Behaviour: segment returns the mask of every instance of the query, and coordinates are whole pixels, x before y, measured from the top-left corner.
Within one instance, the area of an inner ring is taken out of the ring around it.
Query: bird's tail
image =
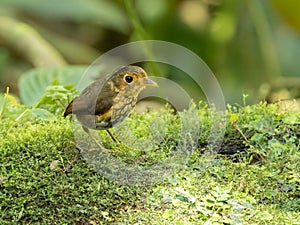
[[[65,111],[63,116],[65,117],[70,114],[72,114],[73,102],[75,100],[72,100],[67,107]]]

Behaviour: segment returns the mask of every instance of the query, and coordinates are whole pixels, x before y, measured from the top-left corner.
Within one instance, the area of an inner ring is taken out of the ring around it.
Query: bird
[[[107,132],[114,142],[118,141],[112,134],[109,129],[121,122],[127,117],[128,117],[131,111],[135,106],[137,102],[137,98],[139,94],[145,87],[152,86],[158,86],[158,84],[149,78],[145,70],[138,66],[127,65],[117,68],[116,70],[102,78],[96,80],[89,85],[76,97],[70,102],[66,108],[63,116],[66,117],[71,114],[75,114],[84,131],[95,140],[90,134],[89,129],[100,130],[106,130]]]

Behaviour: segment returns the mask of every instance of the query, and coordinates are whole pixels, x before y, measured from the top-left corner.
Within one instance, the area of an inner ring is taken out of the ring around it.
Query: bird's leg
[[[83,126],[82,127],[83,129],[89,136],[96,144],[100,149],[103,149],[103,147],[96,139],[90,132],[88,128]]]
[[[115,143],[118,143],[119,141],[118,139],[117,141],[117,137],[116,139],[111,132],[107,129],[106,132],[107,130],[107,132]]]

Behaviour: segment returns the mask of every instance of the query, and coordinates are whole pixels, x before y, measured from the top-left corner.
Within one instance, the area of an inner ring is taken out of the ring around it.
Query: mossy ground
[[[229,106],[226,115],[226,131],[220,152],[230,150],[230,154],[205,155],[206,142],[212,122],[208,107],[199,107],[198,114],[200,132],[197,145],[184,164],[175,174],[168,176],[166,180],[148,186],[133,186],[123,185],[99,175],[86,161],[76,146],[73,127],[71,120],[62,118],[58,115],[49,118],[43,113],[37,112],[21,117],[8,115],[18,115],[26,109],[18,104],[2,111],[0,123],[0,157],[1,161],[0,174],[0,224],[176,224],[299,224],[300,218],[300,153],[299,149],[300,125],[300,115],[299,111],[281,110],[278,105],[262,103],[254,106]],[[126,124],[138,133],[134,134],[141,139],[149,131],[144,131],[148,126],[139,124],[146,124],[154,118],[162,118],[169,123],[165,128],[165,138],[155,150],[145,152],[135,149],[121,147],[111,142],[105,132],[99,132],[111,154],[129,164],[145,166],[154,164],[167,158],[178,143],[180,128],[177,123],[177,116],[167,111],[150,113],[142,115],[132,114]]]

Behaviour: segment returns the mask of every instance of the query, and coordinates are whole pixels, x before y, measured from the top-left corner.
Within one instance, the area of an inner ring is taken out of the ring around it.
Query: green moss
[[[203,155],[213,120],[209,108],[205,106],[198,109],[197,118],[200,122],[197,146],[177,173],[169,176],[165,181],[149,186],[124,186],[109,180],[95,172],[76,147],[72,122],[58,115],[45,118],[45,114],[31,114],[32,110],[20,105],[11,105],[4,110],[0,122],[0,211],[0,224],[22,223],[59,224],[183,224],[201,224],[207,222],[224,224],[296,224],[300,218],[300,154],[299,150],[300,120],[300,112],[280,111],[278,105],[261,104],[242,107],[228,106],[225,138],[220,150],[232,145],[234,151],[240,152],[234,156],[222,155]],[[125,141],[118,145],[112,142],[104,131],[98,131],[99,135],[110,154],[131,165],[149,166],[168,158],[179,143],[181,132],[178,116],[167,111],[161,111],[140,115],[134,114],[123,124],[132,131],[131,135],[117,128],[112,131]],[[137,143],[134,148],[128,147],[139,140],[149,138],[151,124],[155,128],[165,132],[164,139],[154,142],[159,137],[154,134],[153,145],[148,151],[142,151]],[[27,109],[26,116],[18,117]],[[190,121],[192,125],[198,121]],[[163,122],[164,126],[157,126]],[[130,138],[136,138],[132,142]]]

